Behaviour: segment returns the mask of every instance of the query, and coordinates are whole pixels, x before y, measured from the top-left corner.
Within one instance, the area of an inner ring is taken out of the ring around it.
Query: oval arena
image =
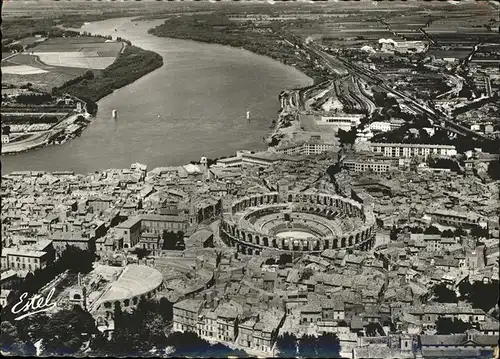
[[[371,209],[365,207],[353,200],[336,195],[317,193],[302,193],[290,192],[283,194],[272,192],[238,199],[231,204],[231,214],[224,214],[221,224],[220,237],[229,246],[236,247],[238,252],[251,255],[259,255],[265,249],[289,252],[300,252],[319,253],[326,249],[355,248],[367,250],[373,247],[375,234],[375,219]]]

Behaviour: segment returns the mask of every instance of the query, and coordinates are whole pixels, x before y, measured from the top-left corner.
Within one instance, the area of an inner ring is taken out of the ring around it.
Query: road
[[[13,57],[23,52],[21,50],[20,52],[14,53],[6,57],[1,59],[2,62],[8,60]]]
[[[45,144],[49,137],[49,131],[46,131],[39,134],[30,137],[24,140],[18,142],[6,143],[2,144],[2,148],[1,153],[4,154],[15,153],[24,151],[35,148],[41,146]]]
[[[39,117],[46,116],[67,116],[69,111],[65,112],[2,112],[2,115],[7,116],[41,116]]]
[[[72,115],[61,121],[49,130],[40,133],[32,136],[24,140],[18,142],[8,143],[2,144],[1,154],[15,153],[24,151],[46,145],[48,140],[54,135],[68,126],[76,120],[76,118],[83,114],[77,113]]]

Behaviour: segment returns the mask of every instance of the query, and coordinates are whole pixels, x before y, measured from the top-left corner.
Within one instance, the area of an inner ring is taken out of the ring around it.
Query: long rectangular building
[[[278,154],[291,155],[314,155],[329,151],[334,151],[338,149],[336,143],[323,141],[311,140],[309,141],[302,141],[284,146],[280,146],[275,149]]]
[[[345,131],[349,131],[352,127],[356,127],[360,124],[360,120],[364,117],[364,115],[358,114],[352,114],[350,115],[333,115],[321,116],[320,119],[316,120],[316,123],[320,125],[329,125],[334,132],[338,132],[339,128]]]
[[[370,150],[375,153],[382,154],[387,157],[406,158],[420,156],[426,157],[431,154],[435,154],[443,156],[455,156],[457,153],[455,146],[451,145],[423,144],[414,144],[392,143],[369,143]]]

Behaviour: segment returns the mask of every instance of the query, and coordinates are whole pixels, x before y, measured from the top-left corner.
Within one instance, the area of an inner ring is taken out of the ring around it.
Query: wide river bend
[[[270,132],[269,127],[279,108],[278,95],[282,90],[311,85],[313,80],[292,67],[284,65],[272,59],[240,49],[191,41],[156,37],[147,33],[148,29],[162,23],[162,20],[132,22],[128,17],[88,23],[80,29],[95,34],[118,36],[129,40],[136,46],[159,53],[164,58],[164,65],[129,85],[112,93],[98,102],[99,110],[94,122],[78,137],[58,146],[53,146],[14,155],[2,156],[2,173],[25,170],[42,170],[46,171],[69,170],[79,173],[86,173],[108,168],[127,168],[134,162],[146,163],[149,168],[185,164],[202,156],[212,158],[232,155],[238,149],[262,150],[266,148],[263,138]],[[118,110],[118,119],[112,120],[111,113],[114,108]],[[251,121],[245,120],[246,110],[251,112]]]

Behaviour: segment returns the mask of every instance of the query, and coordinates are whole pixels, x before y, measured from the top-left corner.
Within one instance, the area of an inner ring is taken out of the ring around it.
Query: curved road
[[[25,151],[39,147],[45,145],[50,138],[58,132],[67,127],[71,123],[76,120],[76,118],[83,114],[77,113],[72,115],[61,121],[49,130],[48,131],[44,131],[38,134],[35,134],[24,140],[16,142],[3,144],[1,152],[3,154],[15,153]]]

